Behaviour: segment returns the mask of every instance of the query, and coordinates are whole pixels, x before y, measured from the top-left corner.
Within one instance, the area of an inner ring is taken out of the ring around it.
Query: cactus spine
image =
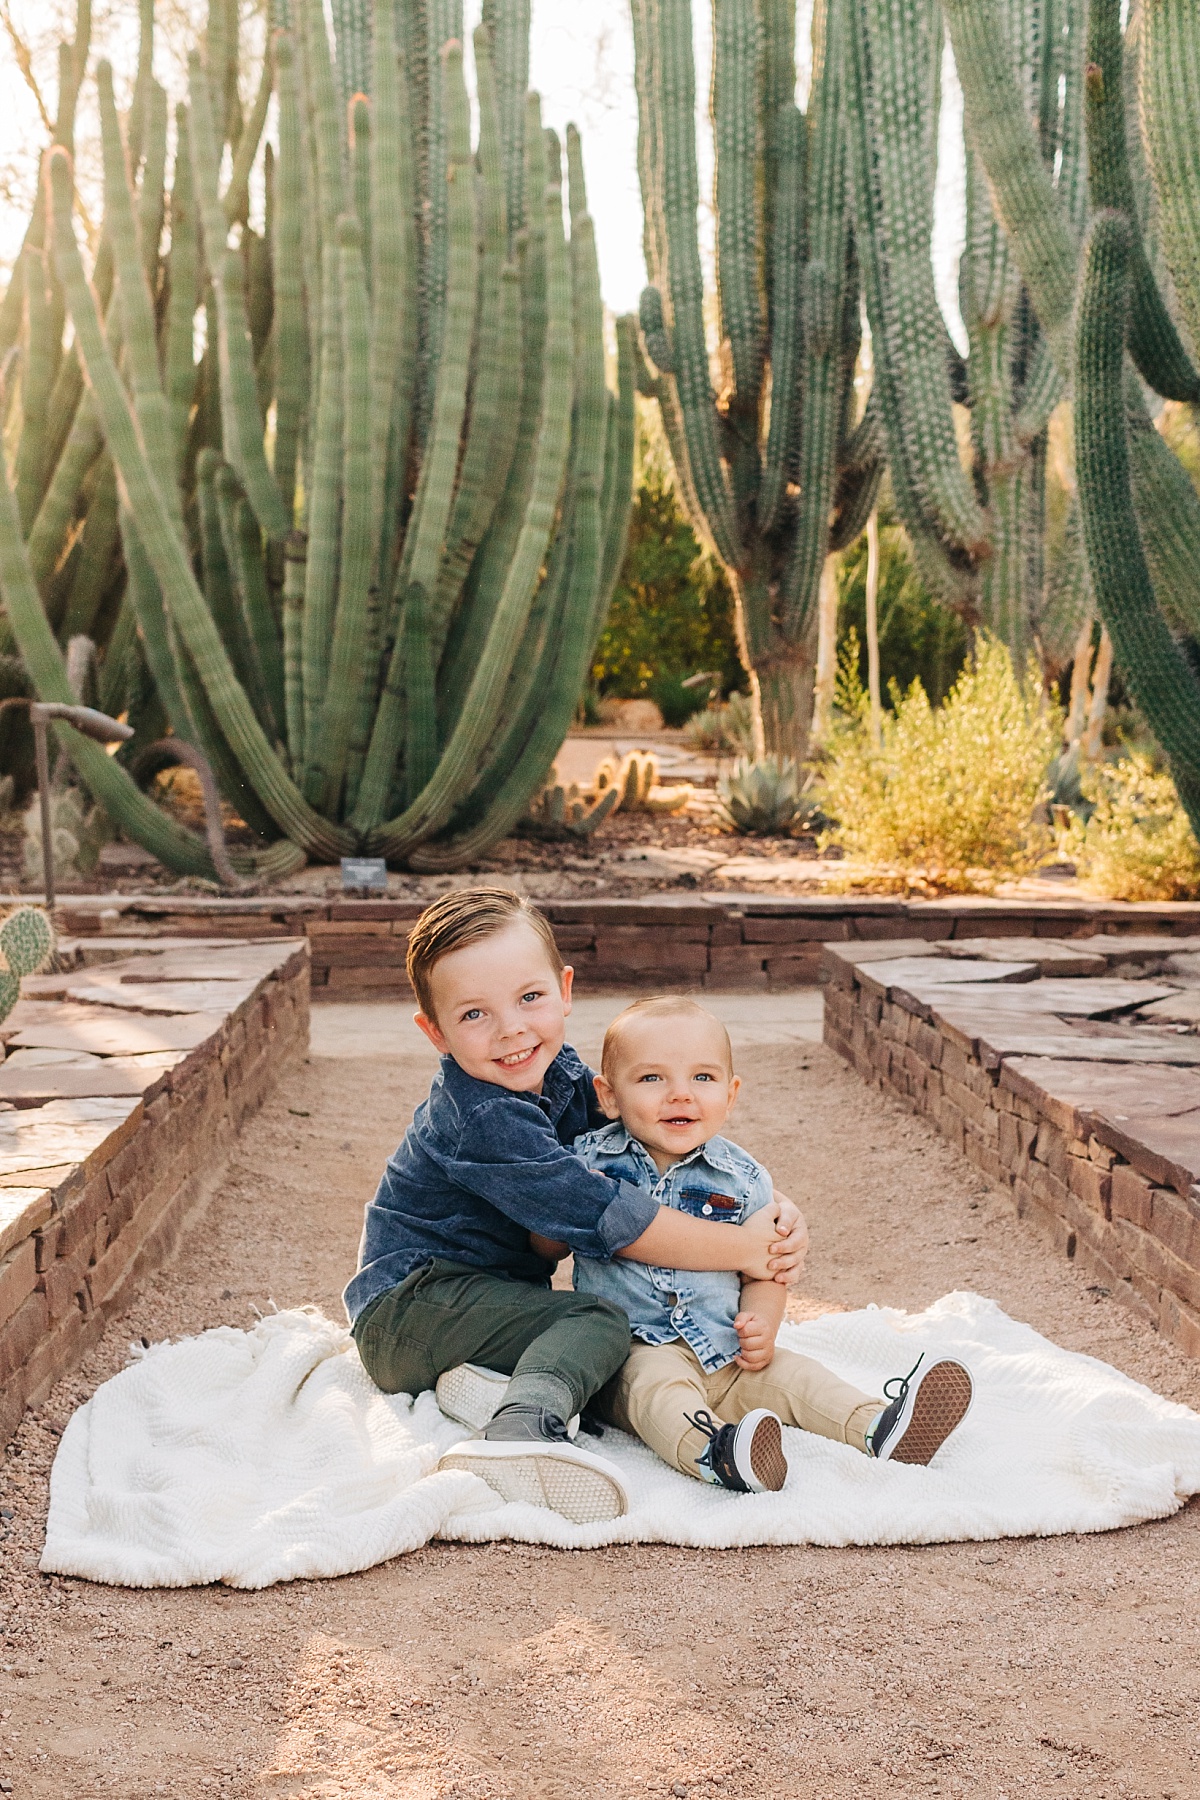
[[[367,847],[435,865],[477,852],[508,829],[543,782],[578,695],[624,544],[631,474],[633,365],[622,325],[618,397],[605,388],[600,293],[577,144],[570,144],[571,234],[561,224],[562,154],[527,94],[528,7],[518,0],[490,3],[474,40],[481,136],[472,148],[457,0],[346,0],[335,8],[333,42],[319,0],[296,0],[271,46],[246,119],[237,100],[237,11],[212,0],[204,55],[192,55],[167,205],[166,99],[149,77],[152,8],[143,5],[142,74],[126,131],[114,111],[110,71],[98,70],[105,162],[105,234],[90,282],[75,240],[68,130],[47,161],[34,230],[0,314],[0,337],[14,316],[27,341],[25,392],[64,396],[25,430],[14,467],[16,522],[0,507],[6,609],[33,685],[58,685],[54,631],[99,625],[100,679],[113,704],[135,704],[205,751],[227,799],[264,842],[253,867]],[[212,872],[205,846],[164,819],[112,760],[71,742],[78,769],[122,826],[183,872]],[[249,223],[260,155],[268,197],[265,233]],[[278,95],[278,144],[261,145],[272,90]],[[206,351],[194,360],[194,311],[206,311]]]

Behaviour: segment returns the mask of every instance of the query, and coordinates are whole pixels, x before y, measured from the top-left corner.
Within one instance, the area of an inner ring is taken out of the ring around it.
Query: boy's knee
[[[588,1301],[587,1314],[590,1324],[598,1339],[610,1353],[614,1371],[623,1362],[628,1353],[631,1337],[631,1329],[627,1314],[616,1304],[595,1296],[586,1296]]]

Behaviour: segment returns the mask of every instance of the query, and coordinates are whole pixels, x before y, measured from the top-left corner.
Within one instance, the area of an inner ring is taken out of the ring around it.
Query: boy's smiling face
[[[419,1010],[414,1022],[442,1054],[449,1054],[466,1074],[514,1092],[540,1093],[546,1070],[564,1044],[566,1017],[571,1009],[572,969],[566,966],[560,977],[551,965],[541,938],[531,926],[519,919],[502,930],[439,958],[429,975],[434,1004],[432,1015]]]
[[[715,1019],[697,1009],[695,1015],[643,1016],[622,1021],[621,1033],[604,1075],[596,1076],[596,1093],[604,1112],[611,1118],[620,1117],[628,1130],[649,1152],[660,1173],[721,1131],[741,1084],[731,1070],[726,1036]]]

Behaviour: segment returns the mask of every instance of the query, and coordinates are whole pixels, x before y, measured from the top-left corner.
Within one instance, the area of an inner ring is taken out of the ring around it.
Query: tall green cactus
[[[1092,589],[1123,674],[1167,755],[1194,826],[1200,830],[1200,681],[1194,672],[1200,633],[1200,499],[1184,468],[1151,422],[1143,389],[1124,353],[1125,339],[1143,377],[1168,394],[1196,379],[1168,305],[1152,289],[1126,157],[1119,0],[1091,0],[1085,97],[1089,158],[1095,197],[1103,202],[1081,254],[1075,222],[1052,183],[1020,99],[996,0],[943,0],[964,92],[967,132],[987,176],[991,200],[1022,274],[1059,378],[1074,391],[1079,505]],[[1200,58],[1200,0],[1145,0],[1141,9],[1140,114],[1159,222],[1183,321],[1193,328],[1200,320],[1200,267],[1195,260],[1197,197],[1194,170],[1198,143],[1192,75]]]
[[[848,223],[836,3],[818,0],[813,10],[813,81],[807,116],[795,107],[794,7],[780,0],[715,0],[712,102],[716,159],[717,268],[721,347],[721,393],[714,397],[706,336],[700,251],[691,0],[633,0],[645,254],[650,283],[641,301],[642,390],[657,399],[683,497],[695,525],[729,570],[737,602],[740,643],[759,699],[764,743],[784,756],[804,747],[811,719],[818,590],[825,557],[841,543],[847,522],[865,521],[882,469],[875,413],[856,436],[853,380],[859,330],[856,266]]]
[[[100,674],[106,695],[145,708],[206,752],[226,798],[264,843],[251,867],[367,847],[434,867],[477,853],[509,827],[544,780],[576,702],[625,539],[632,458],[633,373],[628,326],[620,326],[619,395],[605,388],[599,281],[576,139],[569,144],[571,238],[563,231],[561,149],[527,96],[527,0],[490,0],[475,40],[480,142],[473,150],[456,0],[338,0],[332,45],[321,0],[292,0],[291,29],[276,33],[250,114],[240,117],[236,8],[212,0],[204,57],[193,55],[168,205],[165,198],[166,101],[150,77],[148,5],[136,105],[123,134],[106,65],[98,69],[105,172],[105,238],[90,282],[75,239],[69,139],[48,155],[36,234],[19,267],[30,394],[71,396],[65,429],[53,407],[21,435],[10,508],[0,504],[0,577],[10,621],[34,686],[59,687],[52,626],[80,628],[104,610],[95,568],[125,597]],[[116,776],[102,781],[105,803],[124,827],[181,870],[208,872],[207,852]],[[258,153],[266,157],[267,231],[248,222]],[[83,780],[96,788],[97,762],[62,732]],[[278,143],[260,146],[272,85],[278,96]],[[193,313],[205,309],[205,352],[196,364]]]
[[[845,7],[846,118],[854,205],[879,401],[895,495],[920,571],[933,592],[1001,636],[1022,664],[1045,615],[1050,590],[1044,565],[1046,429],[1064,389],[991,199],[973,146],[967,149],[966,239],[959,269],[960,303],[970,345],[961,359],[947,334],[933,291],[931,251],[943,16],[938,0],[835,0]],[[1046,182],[1078,228],[1085,191],[1080,113],[1083,70],[1081,5],[1075,0],[998,0],[997,25],[1025,131],[1035,143]],[[972,455],[969,476],[960,459],[953,410],[956,401],[970,407]]]

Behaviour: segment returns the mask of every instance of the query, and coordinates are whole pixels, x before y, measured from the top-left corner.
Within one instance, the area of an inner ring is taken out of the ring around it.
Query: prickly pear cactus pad
[[[0,923],[0,971],[15,978],[36,973],[46,966],[54,952],[55,936],[48,915],[41,909],[30,906],[20,906],[11,911]]]
[[[7,1017],[20,997],[21,976],[32,974],[45,967],[53,954],[55,945],[54,932],[48,916],[43,910],[30,906],[19,906],[8,913],[0,924],[0,1021]]]

